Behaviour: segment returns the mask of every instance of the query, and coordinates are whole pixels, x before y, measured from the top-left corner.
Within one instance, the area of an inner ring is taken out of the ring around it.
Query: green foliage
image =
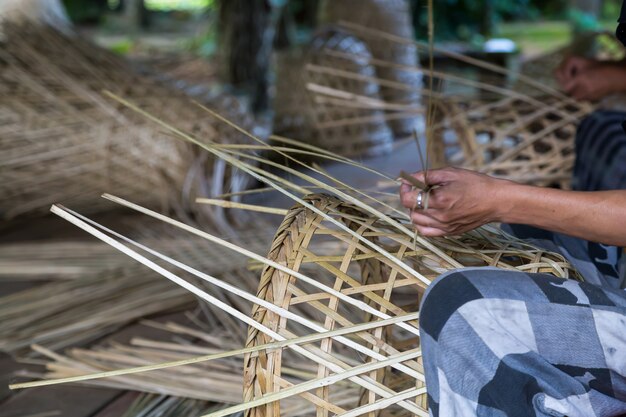
[[[109,46],[109,49],[113,52],[120,55],[126,55],[130,53],[133,49],[134,45],[133,41],[129,39],[123,39]]]
[[[434,2],[435,29],[437,40],[456,40],[470,42],[481,42],[485,36],[492,35],[497,25],[503,21],[522,18],[527,19],[533,18],[536,14],[537,9],[531,4],[531,0],[438,0]],[[426,0],[413,0],[414,20],[418,37],[425,38],[427,31],[427,25]]]
[[[603,29],[597,17],[576,9],[572,9],[568,11],[568,19],[571,23],[575,32],[579,33],[587,31],[593,31]]]
[[[144,2],[146,9],[154,11],[170,11],[174,10],[197,11],[202,11],[214,7],[214,0],[144,0]]]
[[[107,0],[62,0],[70,19],[75,22],[90,21],[98,21],[103,13],[107,8]]]

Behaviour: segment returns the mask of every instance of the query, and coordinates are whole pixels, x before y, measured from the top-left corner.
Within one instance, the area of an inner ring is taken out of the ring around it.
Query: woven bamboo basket
[[[510,270],[547,273],[563,278],[578,278],[577,273],[562,256],[532,247],[497,230],[483,228],[458,238],[438,239],[417,242],[352,205],[327,195],[310,195],[305,200],[316,208],[346,225],[358,235],[379,246],[407,265],[406,270],[344,231],[340,230],[320,214],[298,205],[288,212],[276,234],[268,257],[280,264],[314,277],[317,282],[363,302],[381,314],[377,316],[283,272],[270,267],[264,268],[259,285],[258,297],[317,323],[329,330],[382,319],[384,314],[395,317],[417,312],[425,289],[430,281],[442,273],[461,266],[469,267],[490,266]],[[419,347],[418,322],[410,321],[403,326],[390,326],[350,335],[351,346],[326,338],[308,349],[317,355],[318,363],[287,350],[262,351],[244,358],[244,401],[249,402],[268,394],[279,393],[297,382],[282,375],[284,370],[317,368],[317,372],[309,374],[303,371],[298,381],[326,377],[340,370],[352,369],[370,364],[373,356],[382,355],[384,360]],[[300,397],[299,415],[327,416],[352,411],[356,415],[386,416],[427,415],[420,357],[402,362],[404,369],[382,367],[349,382],[345,380],[310,391]],[[252,318],[286,338],[298,337],[309,331],[299,324],[256,305],[252,311]],[[282,416],[280,402],[276,401],[249,410],[247,415],[259,417]],[[272,338],[250,327],[246,346],[256,346],[270,342]],[[381,395],[393,398],[386,404]]]
[[[432,167],[440,167],[450,165],[460,166],[520,182],[544,186],[554,186],[566,189],[571,188],[571,176],[575,155],[575,138],[577,126],[581,119],[593,110],[589,103],[579,103],[550,96],[529,100],[512,97],[493,103],[462,101],[449,101],[437,103],[435,114],[436,121],[431,147]]]
[[[274,130],[277,134],[294,137],[313,145],[348,157],[380,155],[390,152],[393,139],[393,135],[388,127],[382,110],[348,105],[350,103],[324,101],[306,88],[313,83],[320,88],[334,89],[379,101],[379,86],[367,78],[375,76],[375,69],[369,62],[370,53],[364,43],[343,31],[331,29],[317,34],[306,52],[293,51],[283,52],[277,55],[277,94],[275,102],[276,119]],[[352,74],[357,74],[361,79],[343,77],[334,72],[319,71],[318,68],[332,68]],[[348,58],[328,54],[328,50],[349,54]]]
[[[320,5],[319,19],[320,25],[332,25],[344,22],[354,23],[401,37],[410,40],[415,38],[409,2],[404,0],[323,0]],[[410,43],[396,43],[383,38],[365,37],[363,39],[370,51],[374,59],[395,64],[395,66],[381,66],[376,69],[378,77],[386,80],[402,83],[413,88],[402,90],[381,86],[381,96],[385,101],[394,103],[419,107],[422,83],[422,74],[414,69],[419,68],[419,60],[416,46]],[[396,138],[412,134],[420,125],[419,117],[414,114],[389,120],[389,124],[393,131]]]
[[[9,218],[22,214],[46,210],[52,203],[61,202],[88,212],[99,211],[106,207],[98,197],[102,192],[111,191],[134,197],[147,204],[185,211],[189,209],[187,202],[198,196],[207,196],[244,189],[247,180],[222,162],[217,162],[196,147],[175,141],[141,116],[102,95],[106,89],[125,98],[167,121],[174,122],[184,131],[210,141],[246,143],[246,137],[220,124],[186,95],[133,72],[124,60],[71,33],[66,34],[46,25],[5,23],[3,27],[5,38],[0,54],[0,167],[0,193],[4,197],[0,206],[0,217]],[[223,96],[205,103],[240,123],[252,127],[252,120],[234,99]]]

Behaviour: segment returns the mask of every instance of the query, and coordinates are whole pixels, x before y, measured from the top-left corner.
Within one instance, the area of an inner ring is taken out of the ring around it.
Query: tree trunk
[[[273,41],[279,14],[279,8],[273,7],[269,0],[218,0],[219,11],[218,30],[223,79],[235,87],[251,95],[252,99],[252,109],[256,112],[262,111],[268,108],[269,100],[268,90],[269,82],[269,70]]]
[[[124,23],[128,29],[132,32],[138,32],[142,26],[143,27],[148,26],[147,11],[146,13],[144,2],[143,0],[124,0],[123,5],[123,15]]]

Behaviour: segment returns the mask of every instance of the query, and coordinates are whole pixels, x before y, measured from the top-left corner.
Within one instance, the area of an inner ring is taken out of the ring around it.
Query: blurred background
[[[117,53],[134,59],[153,61],[167,68],[168,64],[174,66],[176,60],[197,58],[198,75],[207,83],[218,82],[249,100],[256,112],[269,109],[267,93],[275,70],[271,61],[271,49],[264,46],[264,38],[271,37],[273,50],[308,45],[318,25],[323,2],[319,0],[270,0],[264,1],[210,0],[63,0],[72,21],[99,44]],[[614,30],[621,4],[619,0],[438,0],[434,2],[435,39],[441,45],[500,63],[502,58],[488,55],[511,54],[507,65],[514,66],[519,61],[527,60],[568,45],[576,34],[587,31]],[[410,0],[411,21],[416,39],[427,40],[426,1]],[[188,73],[193,72],[193,64],[188,62]],[[423,53],[420,57],[424,62],[427,57]]]

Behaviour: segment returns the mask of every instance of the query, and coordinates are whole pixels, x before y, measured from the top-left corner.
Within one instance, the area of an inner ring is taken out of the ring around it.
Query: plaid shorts
[[[504,271],[492,268],[454,270],[438,278],[429,288],[422,304],[420,317],[421,337],[430,412],[432,416],[453,417],[478,416],[501,417],[559,416],[580,417],[605,417],[626,414],[626,293],[621,290],[603,288],[595,285],[560,279],[547,275]]]
[[[420,317],[421,339],[431,416],[454,416],[519,417],[540,416],[605,417],[626,415],[626,295],[620,263],[622,249],[520,225],[506,225],[508,231],[537,245],[561,253],[573,263],[585,278],[585,283],[561,280],[548,275],[506,271],[490,268],[463,269],[445,274],[431,284],[422,303]],[[626,189],[626,136],[620,124],[626,119],[626,112],[594,112],[581,123],[577,136],[577,154],[574,172],[574,189],[586,191]]]

